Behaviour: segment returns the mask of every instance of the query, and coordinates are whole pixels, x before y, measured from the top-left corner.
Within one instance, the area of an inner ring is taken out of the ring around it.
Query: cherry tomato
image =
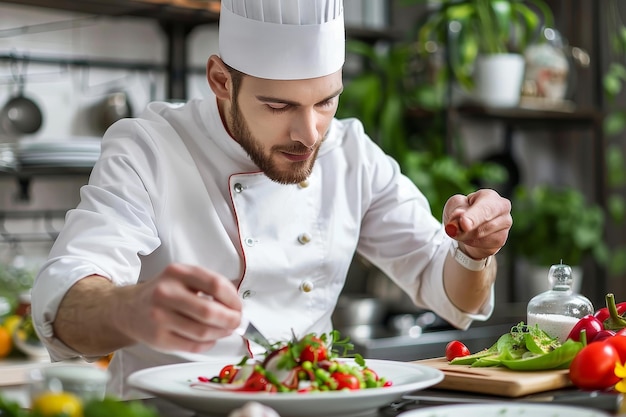
[[[323,342],[320,338],[316,337],[312,337],[307,340],[307,344],[302,351],[300,355],[300,362],[308,361],[314,363],[327,359],[327,349]]]
[[[278,390],[271,384],[264,375],[260,373],[255,371],[250,376],[246,381],[243,387],[240,388],[240,391],[257,391],[274,392]]]
[[[457,340],[453,340],[446,345],[445,352],[445,356],[448,361],[454,360],[454,358],[466,356],[470,355],[470,350],[461,342]]]
[[[612,345],[617,351],[620,358],[621,363],[626,363],[626,335],[622,334],[616,334],[615,336],[605,339],[605,343]]]
[[[614,371],[616,363],[620,361],[620,357],[618,351],[613,345],[602,342],[587,344],[574,358],[570,365],[569,372],[570,379],[576,387],[586,390],[601,390],[614,386],[620,379],[616,377]]]
[[[238,368],[234,365],[230,364],[232,365],[227,365],[221,369],[220,373],[219,374],[219,379],[224,383],[231,383],[236,375],[238,371]]]
[[[578,320],[570,332],[567,338],[571,339],[575,341],[580,341],[580,334],[582,330],[586,330],[586,339],[588,344],[593,341],[599,332],[603,330],[603,326],[602,321],[593,315],[590,314],[585,316]]]
[[[337,390],[347,389],[350,390],[356,390],[360,389],[360,382],[357,377],[353,375],[348,373],[335,372],[331,374],[332,379],[336,380],[337,386]]]

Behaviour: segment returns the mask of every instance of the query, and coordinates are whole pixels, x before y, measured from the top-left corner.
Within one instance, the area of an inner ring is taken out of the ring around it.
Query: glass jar
[[[594,313],[594,308],[590,300],[582,295],[573,293],[572,288],[572,270],[570,266],[561,263],[551,266],[548,275],[549,286],[551,289],[535,296],[529,302],[527,308],[527,324],[531,326],[537,326],[551,336],[557,338],[561,343],[565,342],[571,330],[581,317]]]

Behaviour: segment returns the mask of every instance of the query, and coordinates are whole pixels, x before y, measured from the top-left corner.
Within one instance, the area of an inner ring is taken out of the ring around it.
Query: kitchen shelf
[[[174,21],[189,24],[197,24],[216,23],[219,18],[219,0],[199,1],[188,0],[184,1],[164,1],[110,0],[3,0],[4,3],[10,3],[52,9],[107,16],[129,16],[149,18],[157,20]]]
[[[567,127],[576,128],[582,126],[601,125],[603,117],[602,112],[591,109],[579,109],[570,111],[554,110],[545,110],[522,108],[493,108],[478,106],[462,106],[449,109],[451,116],[458,116],[486,120],[495,120],[510,124],[527,127],[535,127],[545,129],[548,127],[557,127],[562,128]]]
[[[87,177],[91,174],[92,167],[82,166],[78,167],[62,166],[31,166],[33,167],[15,168],[4,168],[0,167],[0,178],[5,177],[12,178],[17,181],[18,189],[18,193],[17,198],[21,201],[28,201],[30,198],[30,185],[32,180],[37,177],[42,178],[54,178],[78,176]]]
[[[10,243],[15,244],[23,242],[46,242],[56,240],[60,232],[59,226],[54,224],[55,221],[62,221],[65,217],[67,210],[38,210],[0,211],[0,243]],[[21,220],[26,220],[41,221],[36,231],[24,232],[9,231],[6,226],[5,222],[16,219]]]
[[[465,117],[473,119],[491,121],[499,121],[522,126],[536,127],[544,129],[549,126],[557,125],[559,127],[573,127],[588,126],[594,124],[601,125],[604,115],[602,112],[592,109],[578,109],[570,111],[552,110],[544,110],[524,108],[494,108],[471,105],[462,105],[464,106],[452,107],[447,108],[448,115],[452,117]],[[437,113],[433,111],[416,108],[409,110],[409,116],[418,119],[430,119]]]
[[[175,22],[193,26],[218,23],[219,19],[220,0],[79,0],[1,0],[0,3],[11,3],[29,6],[83,13],[101,16],[119,17],[124,16],[147,18],[162,22]],[[371,42],[382,40],[399,40],[404,36],[402,32],[391,29],[373,29],[365,27],[346,26],[346,37]]]
[[[195,26],[209,24],[218,24],[219,17],[220,0],[64,0],[0,0],[0,3],[10,3],[28,6],[90,14],[96,16],[120,17],[125,16],[148,18],[158,22],[166,36],[168,59],[164,68],[167,74],[167,91],[168,99],[186,100],[187,82],[187,74],[191,72],[187,62],[186,48],[187,44],[187,37]],[[389,29],[380,30],[363,27],[346,27],[346,37],[371,43],[383,40],[397,40],[403,36],[401,32]],[[28,27],[16,29],[27,33]],[[37,25],[40,31],[42,25]]]
[[[600,111],[593,109],[576,109],[571,111],[545,110],[539,110],[523,108],[493,108],[478,106],[460,106],[447,109],[448,126],[458,126],[462,119],[476,120],[501,123],[505,126],[504,137],[504,152],[512,153],[513,133],[518,130],[566,131],[570,130],[581,131],[588,131],[591,137],[593,153],[590,155],[593,165],[595,201],[604,206],[605,201],[604,188],[605,181],[604,166],[604,147],[602,125],[604,114]],[[452,140],[448,131],[447,145],[449,149],[453,151]]]

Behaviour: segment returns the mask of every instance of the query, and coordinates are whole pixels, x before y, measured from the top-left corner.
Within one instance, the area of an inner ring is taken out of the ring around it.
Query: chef
[[[68,212],[64,226],[36,280],[32,293],[32,309],[37,331],[55,361],[78,357],[91,360],[113,352],[109,393],[126,399],[133,395],[124,382],[129,373],[148,367],[218,356],[236,357],[259,352],[259,347],[243,338],[237,330],[244,318],[253,318],[257,327],[273,342],[311,333],[328,333],[332,328],[331,317],[355,251],[379,267],[421,307],[430,309],[459,328],[466,328],[475,320],[486,320],[492,312],[496,264],[494,256],[505,243],[511,223],[510,203],[492,190],[479,190],[467,196],[450,197],[443,212],[445,228],[431,213],[426,198],[367,135],[359,121],[334,119],[342,87],[342,68],[345,50],[342,0],[222,0],[219,30],[219,54],[208,57],[206,78],[214,96],[180,105],[154,102],[137,118],[120,120],[103,137],[101,155],[81,193],[79,206]]]

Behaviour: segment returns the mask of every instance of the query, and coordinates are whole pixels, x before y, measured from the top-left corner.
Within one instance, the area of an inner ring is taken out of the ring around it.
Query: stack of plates
[[[57,167],[61,166],[66,167],[93,167],[100,154],[100,139],[89,137],[74,137],[74,138],[62,140],[41,140],[23,141],[18,143],[18,156],[19,162],[22,167],[45,167],[52,166]]]
[[[16,147],[14,143],[0,143],[0,171],[6,171],[10,172],[15,170],[17,167],[17,159],[15,149]]]

